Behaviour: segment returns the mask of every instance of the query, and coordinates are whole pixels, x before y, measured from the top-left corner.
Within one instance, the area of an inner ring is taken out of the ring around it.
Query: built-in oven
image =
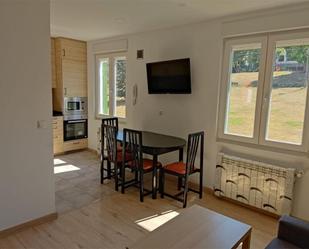
[[[87,97],[65,97],[64,100],[64,113],[63,113],[67,120],[70,119],[87,119]]]
[[[73,140],[87,138],[88,136],[87,119],[78,119],[74,120],[64,120],[64,141],[68,141]]]

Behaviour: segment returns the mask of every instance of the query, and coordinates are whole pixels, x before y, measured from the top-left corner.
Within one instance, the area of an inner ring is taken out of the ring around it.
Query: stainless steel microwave
[[[87,97],[65,97],[64,100],[64,119],[66,120],[83,119],[87,119],[88,108],[87,101]]]

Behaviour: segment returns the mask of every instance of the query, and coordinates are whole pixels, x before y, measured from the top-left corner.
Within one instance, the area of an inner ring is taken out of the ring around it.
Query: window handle
[[[265,96],[263,100],[263,108],[264,108],[268,105],[269,101],[269,96]]]

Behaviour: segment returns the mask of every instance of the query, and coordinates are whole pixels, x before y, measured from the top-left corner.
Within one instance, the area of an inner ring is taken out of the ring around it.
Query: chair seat
[[[132,160],[132,154],[128,152],[126,152],[125,155],[125,162],[128,162]],[[117,163],[122,163],[122,151],[117,151]]]
[[[176,162],[169,164],[165,166],[164,165],[164,170],[168,172],[177,173],[175,174],[185,175],[186,173],[186,164],[182,162]]]
[[[153,160],[149,159],[143,159],[143,169],[145,170],[149,170],[153,168]],[[134,161],[130,161],[128,164],[128,165],[130,168],[134,168],[135,167],[135,163]],[[163,165],[159,162],[157,162],[157,167],[161,167]]]
[[[181,175],[185,175],[186,173],[186,164],[182,162],[176,162],[174,163],[168,164],[164,166],[164,169],[165,171],[175,173]],[[195,169],[194,167],[192,172],[189,172],[189,174],[195,173],[196,172],[200,170],[196,168]]]

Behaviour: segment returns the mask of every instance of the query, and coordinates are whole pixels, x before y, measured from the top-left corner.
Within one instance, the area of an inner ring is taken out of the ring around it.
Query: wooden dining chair
[[[122,153],[123,163],[122,161],[121,178],[121,192],[124,193],[126,188],[130,186],[137,186],[140,191],[140,201],[143,202],[144,196],[152,193],[153,192],[144,188],[144,175],[148,173],[153,172],[153,161],[149,159],[143,157],[142,147],[143,141],[142,136],[142,132],[140,131],[129,129],[123,129],[123,145],[126,144],[126,146],[123,146]],[[126,168],[130,168],[135,175],[135,179],[126,182]],[[131,160],[128,162],[125,161],[125,154],[128,153],[131,155]],[[157,168],[160,168],[162,166],[160,162],[157,163]]]
[[[112,126],[116,128],[116,132],[118,132],[118,118],[114,117],[116,118],[106,118],[102,119],[101,126],[101,165],[100,169],[101,177],[101,184],[103,184],[103,181],[106,179],[111,179],[112,175],[113,177],[114,169],[111,168],[111,164],[108,159],[108,157],[106,153],[106,134],[105,130],[103,126],[106,125]],[[107,163],[106,169],[104,166],[104,161],[108,162]],[[104,176],[104,172],[106,172],[107,176],[105,178]],[[119,149],[121,150],[120,146],[118,144],[118,151]]]
[[[182,162],[182,161],[169,164],[161,168],[160,173],[160,186],[161,198],[164,198],[165,195],[175,199],[179,201],[183,202],[183,208],[185,208],[187,204],[187,196],[188,190],[199,194],[199,198],[201,199],[203,194],[203,162],[204,140],[204,132],[196,132],[198,133],[189,134],[188,138],[187,153],[186,163]],[[182,191],[175,195],[171,195],[165,192],[164,187],[165,189],[165,174],[170,174],[178,177],[178,179],[183,179]],[[199,191],[188,187],[189,176],[196,173],[199,173]],[[200,147],[200,153],[199,168],[195,167],[195,161],[198,151],[198,147]],[[182,198],[178,197],[182,195]]]
[[[123,156],[122,152],[117,149],[117,132],[116,127],[103,124],[103,128],[106,134],[106,146],[108,161],[113,165],[114,169],[115,186],[115,190],[118,191],[119,187],[119,174],[121,171],[121,166],[123,162],[124,161],[125,165],[130,161],[131,161],[132,157],[130,153],[126,151],[125,150],[124,156],[124,160],[123,160],[122,156]]]

